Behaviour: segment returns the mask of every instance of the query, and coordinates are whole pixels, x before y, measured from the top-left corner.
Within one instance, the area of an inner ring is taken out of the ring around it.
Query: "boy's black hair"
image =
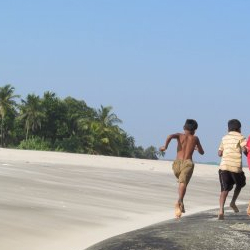
[[[194,132],[198,127],[198,122],[197,124],[196,120],[191,119],[187,119],[184,126],[184,129],[190,131],[190,132]]]
[[[232,119],[228,121],[228,131],[231,132],[229,131],[234,131],[239,132],[241,128],[241,124],[239,120],[235,119]]]

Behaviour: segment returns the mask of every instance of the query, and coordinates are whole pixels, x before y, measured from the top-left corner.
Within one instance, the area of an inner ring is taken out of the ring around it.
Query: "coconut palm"
[[[43,108],[40,97],[33,94],[29,94],[26,99],[27,100],[22,100],[21,99],[22,103],[20,106],[20,119],[25,121],[26,139],[27,141],[29,133],[30,129],[34,132],[37,128],[41,128],[42,120],[44,116]]]
[[[92,121],[92,125],[90,128],[91,134],[94,135],[95,141],[94,140],[95,148],[99,153],[113,155],[111,154],[118,155],[119,150],[117,146],[119,141],[121,140],[121,130],[117,125],[117,123],[122,123],[122,122],[117,116],[117,115],[111,112],[112,108],[111,106],[106,106],[108,107],[101,106],[101,108],[96,111],[96,117],[94,121]]]
[[[113,125],[115,124],[122,123],[122,120],[119,119],[116,114],[112,113],[111,112],[112,108],[113,110],[112,106],[109,106],[105,107],[101,105],[101,108],[97,110],[97,121],[98,121],[105,127],[115,126]]]
[[[89,121],[94,119],[95,112],[93,108],[88,107],[84,100],[79,101],[71,97],[68,97],[64,99],[64,102],[66,106],[66,117],[68,125],[69,131],[69,135],[75,135],[77,132],[82,131],[80,132],[84,131],[85,132],[88,128],[90,123],[91,122]]]
[[[21,96],[17,95],[14,95],[14,90],[16,89],[9,84],[6,85],[0,88],[0,107],[1,125],[1,145],[3,148],[4,142],[4,132],[3,134],[4,128],[4,121],[7,114],[9,112],[13,111],[13,110],[17,104],[16,103],[15,98],[19,98]]]
[[[54,144],[57,139],[62,138],[67,134],[67,122],[66,118],[67,112],[65,103],[58,97],[57,97],[55,93],[47,91],[46,91],[42,99],[42,104],[44,108],[45,116],[45,117],[41,134],[45,139],[51,140],[52,144]]]

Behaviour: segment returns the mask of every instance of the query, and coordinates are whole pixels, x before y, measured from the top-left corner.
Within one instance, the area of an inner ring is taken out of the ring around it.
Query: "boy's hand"
[[[246,157],[248,155],[249,149],[249,148],[245,146],[245,148],[244,146],[242,150]]]
[[[161,146],[159,150],[163,152],[166,150],[165,146],[162,146],[162,148]]]
[[[221,150],[218,151],[218,156],[221,157],[223,156],[223,151]]]

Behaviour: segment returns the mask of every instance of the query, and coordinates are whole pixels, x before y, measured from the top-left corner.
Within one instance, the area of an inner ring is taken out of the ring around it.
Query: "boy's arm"
[[[164,146],[160,147],[160,151],[165,151],[168,147],[169,144],[172,139],[178,139],[180,134],[178,133],[170,135],[167,137],[167,138]]]
[[[248,150],[246,146],[245,145],[242,149],[242,151],[245,155],[246,157],[248,154]]]
[[[240,143],[240,144],[242,151],[245,155],[246,157],[248,153],[247,146],[248,143],[245,137],[244,137]]]
[[[247,142],[247,143],[245,147],[246,147],[246,151],[245,155],[247,156],[250,151],[250,137],[249,135]]]
[[[221,157],[222,157],[223,153],[223,151],[222,150],[218,150],[218,156]]]
[[[219,157],[221,157],[223,156],[223,143],[222,141],[219,147],[218,154]]]
[[[196,148],[198,152],[202,155],[204,154],[204,151],[202,146],[198,137],[197,136],[197,141]]]

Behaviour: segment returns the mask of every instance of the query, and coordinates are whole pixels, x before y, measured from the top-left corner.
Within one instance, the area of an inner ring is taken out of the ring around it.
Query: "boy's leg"
[[[178,191],[179,193],[179,197],[178,201],[179,203],[183,203],[184,197],[186,193],[186,189],[187,185],[184,183],[179,183],[179,187]]]
[[[186,189],[187,185],[185,183],[181,182],[180,184],[179,182],[178,194],[179,192],[179,197],[177,203],[175,205],[175,216],[178,218],[180,218],[183,212],[184,214],[185,212],[185,210],[183,202],[186,191]]]
[[[184,202],[183,204],[184,196],[185,196],[188,183],[189,183],[193,173],[194,167],[194,163],[190,160],[185,160],[182,164],[179,179],[179,190],[178,188],[179,196],[178,201],[177,203],[181,212],[181,213],[185,213]]]
[[[182,198],[182,201],[185,194],[185,190],[183,195],[182,193],[183,193],[182,184],[180,179],[182,178],[180,178],[181,170],[182,160],[175,160],[173,163],[173,167],[172,167],[174,174],[179,181],[179,185],[178,190],[179,197],[182,196],[181,200]],[[182,212],[180,206],[180,205],[179,201],[180,197],[177,202],[175,204],[175,216],[176,218],[180,218],[182,214]],[[182,195],[180,195],[181,193]]]
[[[234,192],[232,199],[230,203],[230,207],[234,210],[235,213],[238,213],[239,211],[238,207],[236,205],[236,201],[240,193],[241,189],[241,188],[236,186]]]
[[[236,213],[240,211],[236,205],[236,201],[241,191],[242,187],[244,187],[246,184],[246,178],[244,172],[240,172],[242,173],[231,173],[232,178],[234,182],[236,185],[233,196],[231,201],[230,206],[234,211]]]
[[[219,204],[220,202],[220,208],[218,218],[219,219],[221,220],[224,219],[224,207],[226,199],[228,195],[229,191],[222,191],[220,195],[220,199]]]
[[[232,177],[232,173],[228,171],[224,170],[219,170],[219,177],[221,188],[221,192],[219,202],[220,206],[218,218],[219,220],[223,220],[224,218],[224,207],[229,191],[231,191],[235,182],[234,181]],[[237,195],[237,194],[238,193],[234,194]]]
[[[183,161],[179,161],[179,177],[178,175],[179,183],[178,193],[179,195],[178,200],[176,204],[175,205],[175,214],[177,218],[180,218],[182,213],[185,213],[185,210],[183,202],[186,191],[187,186],[191,178],[193,171],[194,167],[194,163],[190,160],[187,160]]]

